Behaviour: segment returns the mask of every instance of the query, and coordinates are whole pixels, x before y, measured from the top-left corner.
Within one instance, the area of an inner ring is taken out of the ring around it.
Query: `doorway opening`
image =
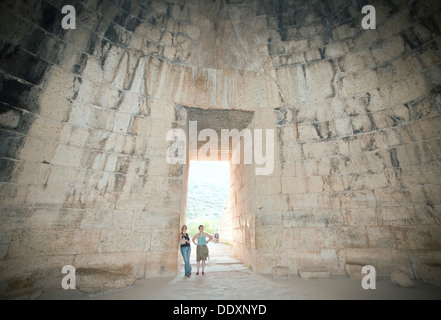
[[[229,161],[194,161],[190,161],[188,183],[186,218],[186,224],[188,227],[188,233],[191,238],[198,233],[199,224],[204,226],[204,231],[213,237],[213,241],[209,243],[210,257],[218,262],[233,258],[234,257],[231,238],[231,227],[224,215],[228,215],[230,191],[230,165]],[[196,250],[192,250],[190,261],[196,263]]]
[[[244,144],[245,138],[249,139],[244,129],[252,130],[254,126],[254,112],[234,109],[208,109],[176,105],[176,127],[186,131],[187,140],[186,145],[185,190],[186,194],[184,207],[181,212],[181,224],[189,225],[189,235],[193,237],[198,232],[197,228],[201,224],[205,226],[205,232],[212,234],[217,231],[219,235],[219,243],[211,243],[208,265],[217,266],[212,270],[227,271],[245,266],[251,267],[255,265],[255,203],[254,198],[255,172],[253,164],[246,164],[243,158],[245,153]],[[211,194],[217,197],[215,207],[219,208],[216,214],[206,214],[208,202],[206,196],[191,192],[195,182],[206,194]],[[198,166],[206,167],[219,165],[217,169],[205,169],[204,173],[194,178]],[[223,187],[224,195],[218,196],[218,183],[222,180],[230,181]],[[240,151],[240,164],[234,163],[233,158],[233,148]],[[196,248],[192,242],[190,262],[196,264]],[[202,187],[201,182],[211,177],[215,178]],[[199,208],[195,208],[191,203],[195,198],[199,203]],[[218,172],[220,176],[216,179]]]

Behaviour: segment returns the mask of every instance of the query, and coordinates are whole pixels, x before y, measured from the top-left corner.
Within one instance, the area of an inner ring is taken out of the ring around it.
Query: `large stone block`
[[[269,247],[276,248],[284,247],[283,241],[284,242],[282,234],[278,234],[277,231],[280,227],[274,226],[267,226],[266,229],[272,233],[272,236],[268,236],[267,234],[257,233],[254,240],[255,245],[256,249],[265,250],[265,248]],[[243,234],[239,237],[238,241],[245,245],[250,245],[250,243],[247,243],[246,239]],[[261,226],[260,222],[258,225]]]
[[[355,209],[362,208],[376,208],[376,200],[373,191],[349,191],[341,194],[339,196],[341,200],[342,207],[347,208]]]
[[[30,225],[39,226],[40,228],[47,229],[53,228],[53,229],[76,228],[80,227],[80,223],[82,216],[82,210],[68,209],[57,210],[51,209],[36,209],[31,211],[30,215],[27,219],[27,223]]]
[[[96,84],[93,87],[92,97],[90,103],[94,106],[102,107],[103,108],[114,109],[114,110],[118,109],[124,97],[124,92],[114,87],[107,85],[101,85]]]
[[[403,8],[403,9],[394,14],[389,17],[385,18],[385,22],[378,26],[378,30],[384,38],[388,38],[394,35],[403,30],[407,29],[409,25],[413,24],[413,17],[408,8]],[[383,8],[386,10],[382,12],[386,12],[387,8]]]
[[[27,137],[24,142],[21,148],[17,153],[17,159],[25,160],[27,161],[44,163],[44,161],[49,162],[52,158],[58,145],[55,141],[51,141],[39,139],[40,138]]]
[[[98,108],[81,104],[74,103],[70,111],[68,119],[69,124],[82,127],[91,128],[102,130],[111,131],[114,123],[114,112],[108,109]]]
[[[434,265],[423,263],[422,262],[415,272],[418,279],[421,279],[423,282],[440,286],[441,284],[441,265],[437,264]]]
[[[151,126],[150,119],[149,117],[139,116],[134,116],[130,124],[130,128],[128,128],[128,133],[145,137],[149,137],[151,134]]]
[[[341,92],[347,96],[351,96],[359,94],[363,92],[367,92],[378,87],[378,76],[376,72],[372,70],[367,71],[360,71],[357,73],[348,74],[342,78],[341,83]]]
[[[78,268],[75,273],[76,275],[76,282],[75,284],[77,289],[87,294],[94,294],[111,290],[119,289],[127,287],[131,285],[136,282],[136,277],[132,274],[118,273],[101,269],[87,268]]]
[[[336,42],[338,43],[334,43],[327,45],[324,49],[324,54],[325,58],[330,59],[332,59],[343,55],[349,51],[349,50],[348,46],[346,42]]]
[[[342,218],[340,212],[336,211],[323,211],[303,211],[287,212],[282,215],[283,227],[286,228],[292,228],[315,227],[319,227],[323,228],[337,226],[341,226],[343,223]]]
[[[347,248],[338,251],[337,255],[341,266],[346,264],[367,265],[371,265],[375,267],[377,276],[388,276],[397,269],[400,269],[408,274],[412,274],[412,269],[408,255],[403,251],[391,248],[380,249],[375,248],[365,249],[362,248],[358,249],[353,248],[351,249]]]
[[[145,231],[141,231],[113,229],[107,229],[101,231],[98,247],[98,252],[145,252],[150,249],[151,241],[151,233]]]
[[[341,192],[345,190],[342,176],[333,175],[331,176],[327,176],[323,177],[323,185],[324,191],[329,192]]]
[[[57,165],[69,166],[74,167],[81,167],[81,163],[83,156],[84,149],[78,147],[59,144],[52,159],[51,160],[52,164]]]
[[[335,119],[336,132],[339,137],[343,137],[348,136],[353,134],[353,127],[351,121],[352,120],[348,117],[349,118],[341,118]]]
[[[359,227],[355,226],[353,227],[336,227],[324,228],[322,231],[324,235],[325,239],[325,244],[324,248],[338,249],[343,248],[364,248],[368,247],[366,231],[365,227]]]
[[[352,226],[372,226],[376,224],[378,211],[376,208],[360,208],[356,209],[346,209],[342,212],[343,222],[345,225]]]
[[[405,273],[399,270],[397,270],[392,273],[390,277],[391,283],[393,283],[405,288],[414,287],[414,284],[410,277]]]
[[[297,161],[302,159],[302,145],[298,144],[287,144],[282,147],[282,157],[285,162],[290,163]]]
[[[256,204],[257,208],[261,208],[269,212],[282,212],[287,211],[288,206],[287,197],[284,195],[269,195],[265,196],[262,196],[257,199]]]
[[[396,246],[396,241],[393,232],[390,227],[383,227],[369,226],[371,227],[367,227],[367,232],[369,247],[374,248],[395,248]]]
[[[429,88],[426,80],[421,74],[417,74],[410,77],[407,77],[399,81],[385,85],[380,88],[380,94],[383,100],[385,105],[390,106],[407,103],[422,97],[429,93]]]
[[[122,133],[127,133],[129,130],[132,119],[132,115],[130,114],[117,112],[116,114],[115,112],[115,119],[112,130],[113,132]]]
[[[113,252],[109,253],[103,253],[77,254],[75,257],[75,262],[68,263],[76,268],[86,268],[103,269],[119,273],[132,274],[137,278],[144,278],[145,274],[145,266],[146,258],[148,253],[144,252]],[[61,269],[63,265],[60,265],[60,271]],[[61,283],[61,276],[60,281]]]
[[[26,207],[27,206],[35,206],[56,205],[64,202],[68,197],[68,193],[69,189],[66,185],[60,184],[51,185],[47,186],[43,184],[39,184],[37,185],[29,185],[24,203]]]
[[[43,184],[47,182],[50,172],[51,166],[47,164],[42,164],[27,162],[23,162],[15,165],[15,170],[16,174],[13,173],[10,181],[23,184]]]
[[[415,211],[413,207],[403,207],[398,206],[394,207],[384,207],[380,209],[377,218],[378,223],[381,225],[389,225],[396,226],[407,225],[411,225],[415,223]]]
[[[290,194],[287,200],[289,203],[288,202],[289,207],[288,207],[290,211],[301,211],[305,210],[305,201],[304,194]]]
[[[357,27],[352,25],[348,23],[345,23],[332,28],[332,38],[334,39],[343,40],[348,38],[352,39],[358,32],[359,31]]]
[[[412,226],[394,227],[393,229],[397,244],[398,249],[413,249],[436,250],[441,250],[441,227],[437,225],[432,226]]]
[[[323,61],[307,65],[305,72],[306,76],[306,85],[309,91],[309,95],[310,95],[317,100],[320,100],[333,97],[335,94],[335,90],[333,82],[334,76],[334,68],[333,64],[329,61]]]
[[[338,265],[338,260],[335,249],[301,249],[291,249],[285,250],[284,256],[285,256],[288,262],[288,267],[292,270],[297,270],[303,267],[307,266],[311,266],[320,265],[325,267],[329,270],[336,274],[342,273]]]
[[[275,278],[282,278],[286,279],[287,278],[291,278],[292,274],[291,270],[287,267],[283,266],[277,266],[272,268],[271,273]]]
[[[309,176],[307,179],[308,182],[307,187],[308,192],[317,193],[319,193],[323,191],[324,185],[323,180],[321,176]]]
[[[18,290],[30,290],[34,288],[60,287],[61,282],[63,275],[61,272],[63,265],[73,265],[73,256],[61,254],[63,255],[30,256],[10,258],[3,261],[0,270],[2,277],[0,283],[1,291],[4,292]]]
[[[327,156],[326,152],[327,150],[326,149],[327,143],[323,142],[315,142],[311,143],[307,143],[303,144],[303,148],[304,156],[308,159],[321,159],[326,157]]]
[[[27,256],[32,257],[39,256],[52,255],[85,253],[96,252],[96,247],[99,236],[99,230],[62,229],[34,229],[36,230],[18,231],[12,236],[9,252],[10,257],[20,257]]]
[[[361,70],[370,69],[374,67],[374,63],[371,51],[366,49],[353,53],[348,53],[342,57],[338,58],[338,62],[340,69],[344,72],[356,72]]]
[[[321,100],[333,97],[335,93],[333,84],[334,72],[334,66],[328,61],[322,61],[301,66],[277,69],[277,77],[285,102],[290,105],[297,105],[306,102],[309,95],[314,100]]]
[[[284,244],[284,248],[289,249],[315,249],[322,248],[326,247],[326,243],[328,240],[322,228],[309,227],[305,228],[294,228],[284,229],[283,237],[285,240]]]
[[[309,161],[305,161],[303,162],[304,168],[304,174],[301,175],[310,176],[319,176],[319,171],[318,166],[320,162],[321,161],[315,160],[311,160]],[[299,176],[301,176],[300,174]]]
[[[346,263],[344,266],[344,270],[349,278],[354,279],[361,279],[366,275],[362,273],[362,271],[363,265],[350,263]]]
[[[277,194],[281,193],[281,185],[280,178],[272,178],[260,177],[256,177],[256,192],[260,194],[268,194],[266,195],[273,194]]]
[[[332,273],[329,269],[324,266],[316,265],[312,266],[309,266],[301,267],[298,271],[300,278],[305,279],[327,279],[331,278]]]
[[[1,35],[2,39],[7,42],[15,44],[19,44],[21,40],[25,35],[28,30],[28,26],[22,18],[18,16],[12,11],[8,8],[4,7],[1,13],[2,28]],[[9,26],[9,29],[5,28],[5,26]]]
[[[410,206],[412,203],[412,194],[407,190],[403,190],[392,188],[386,188],[382,189],[374,190],[375,197],[378,203],[381,208],[387,207],[391,207]]]
[[[118,227],[114,223],[113,217],[114,213],[113,210],[85,210],[82,214],[80,225],[80,229],[108,228],[112,228]],[[130,226],[132,218],[127,215],[126,216],[126,220],[130,220]]]
[[[175,276],[177,271],[178,261],[178,250],[174,251],[164,252],[152,251],[147,253],[145,263],[145,278],[149,278],[166,277]]]
[[[79,82],[73,75],[57,69],[53,69],[47,81],[46,90],[43,91],[40,97],[40,115],[59,121],[65,121],[68,116],[70,109],[71,100],[79,89]]]
[[[422,132],[422,136],[426,139],[430,139],[435,138],[440,136],[441,132],[440,125],[441,121],[440,121],[439,117],[432,117],[434,118],[430,118],[418,121],[418,124]]]
[[[307,181],[305,177],[287,177],[281,179],[282,189],[282,193],[285,194],[294,194],[305,193],[307,189]]]
[[[372,53],[377,63],[377,64],[381,64],[393,59],[401,54],[405,50],[403,41],[402,37],[397,35],[389,39],[383,41],[377,44],[372,47]]]
[[[380,86],[399,80],[406,77],[409,77],[415,74],[422,72],[423,68],[419,60],[415,55],[409,54],[404,53],[397,58],[393,60],[389,63],[382,65],[376,69],[379,74]]]

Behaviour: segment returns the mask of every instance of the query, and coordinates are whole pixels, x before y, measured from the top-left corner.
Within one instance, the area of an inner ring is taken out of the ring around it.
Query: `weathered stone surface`
[[[349,278],[356,279],[361,279],[366,275],[362,273],[362,269],[363,265],[358,264],[346,263],[344,267],[345,271]]]
[[[388,276],[397,269],[400,269],[409,274],[412,274],[412,267],[408,255],[404,252],[396,249],[382,248],[369,248],[365,249],[348,248],[338,251],[339,262],[345,265],[353,265],[347,268],[355,269],[354,272],[358,272],[359,266],[371,265],[375,267],[377,276]]]
[[[419,267],[415,270],[416,278],[420,279],[426,283],[437,285],[441,285],[441,265],[437,264],[433,264],[421,263]]]
[[[393,283],[398,285],[402,287],[409,288],[414,286],[414,284],[411,278],[406,274],[400,270],[395,270],[390,276],[390,281]]]
[[[303,279],[327,279],[331,278],[332,272],[327,268],[323,266],[317,265],[313,266],[306,266],[298,269],[298,275]]]
[[[118,289],[130,286],[136,281],[136,277],[131,274],[126,274],[108,271],[107,270],[91,268],[78,268],[76,271],[76,288],[81,291],[88,294],[93,294],[110,290]]]
[[[277,266],[273,268],[272,267],[271,273],[273,277],[278,278],[290,278],[292,277],[292,273],[290,269],[288,267],[282,266]]]

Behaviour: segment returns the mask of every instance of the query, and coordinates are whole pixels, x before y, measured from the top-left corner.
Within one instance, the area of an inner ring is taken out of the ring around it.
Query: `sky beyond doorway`
[[[205,225],[205,231],[211,233],[216,232],[218,223],[221,216],[229,194],[230,182],[229,162],[225,161],[191,161],[190,165],[188,187],[186,223],[189,227],[189,232],[192,236],[196,231],[197,227],[201,224]]]

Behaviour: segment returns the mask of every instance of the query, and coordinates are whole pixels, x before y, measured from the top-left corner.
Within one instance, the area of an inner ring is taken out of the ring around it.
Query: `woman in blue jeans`
[[[191,271],[192,269],[190,263],[190,254],[191,252],[190,239],[187,233],[186,234],[187,229],[187,225],[183,225],[181,231],[179,239],[181,253],[183,257],[185,264],[185,274],[186,278],[191,276]]]

